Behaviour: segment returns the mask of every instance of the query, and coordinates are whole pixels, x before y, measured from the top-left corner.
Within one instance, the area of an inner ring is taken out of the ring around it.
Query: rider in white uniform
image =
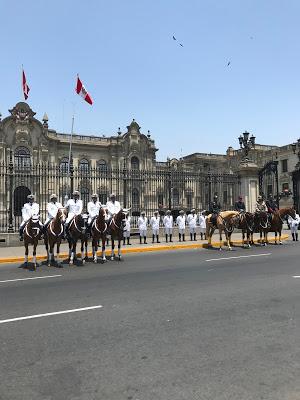
[[[44,224],[44,230],[46,230],[46,229],[49,224],[51,220],[55,218],[60,207],[61,208],[62,208],[62,204],[58,202],[57,201],[57,196],[56,194],[52,194],[50,197],[50,201],[47,205],[47,214],[48,212],[47,218]]]
[[[179,214],[176,219],[176,222],[178,226],[179,240],[181,243],[181,237],[184,242],[185,240],[185,232],[186,218],[183,210],[180,210]]]
[[[27,196],[27,198],[28,202],[24,204],[23,208],[22,209],[22,222],[19,229],[19,237],[22,242],[23,239],[23,230],[26,224],[32,217],[32,216],[36,216],[39,215],[39,204],[34,201],[35,199],[34,195],[31,194]],[[41,231],[43,228],[43,226],[41,222],[40,223]]]
[[[152,243],[154,243],[154,240],[156,236],[157,242],[158,243],[160,243],[159,238],[159,227],[160,219],[158,211],[156,211],[154,212],[154,216],[152,216],[150,220],[150,224],[152,228]]]
[[[192,209],[190,214],[189,214],[187,219],[189,227],[190,233],[190,240],[192,241],[194,237],[194,241],[196,241],[196,233],[197,219],[197,214],[195,213],[195,209]]]
[[[67,202],[66,207],[68,211],[68,215],[65,226],[65,230],[66,234],[68,232],[68,228],[71,221],[74,217],[81,214],[83,210],[83,204],[82,200],[79,199],[80,195],[79,191],[74,191],[73,194],[73,198],[69,199]]]
[[[108,216],[108,218],[111,218],[121,210],[121,206],[119,202],[120,201],[116,201],[116,195],[113,193],[112,193],[109,198],[110,199],[106,204]]]
[[[164,216],[163,222],[165,229],[165,234],[166,242],[168,242],[168,236],[170,236],[170,242],[172,242],[172,238],[173,222],[173,217],[170,210],[167,210],[166,213],[165,218]]]
[[[95,193],[91,195],[92,201],[88,202],[87,206],[88,218],[88,232],[90,232],[91,227],[95,218],[99,215],[100,207],[101,209],[102,205],[98,200],[98,195]]]
[[[147,232],[147,224],[148,220],[146,216],[145,217],[145,212],[143,211],[138,219],[138,225],[140,237],[140,244],[142,244],[142,237],[144,240],[144,244],[147,244],[146,240]]]

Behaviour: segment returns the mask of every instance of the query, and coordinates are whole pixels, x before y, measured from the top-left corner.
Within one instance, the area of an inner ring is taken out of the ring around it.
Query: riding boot
[[[123,238],[123,246],[127,245],[126,244],[126,241],[124,236]]]
[[[193,240],[192,233],[190,233],[190,240],[192,241]]]
[[[153,233],[152,238],[152,243],[154,243],[155,235]]]
[[[179,242],[181,242],[181,233],[179,233]]]
[[[22,241],[24,240],[23,235],[23,228],[22,226],[19,230],[19,240]]]
[[[142,244],[142,236],[140,234],[140,244]]]
[[[160,243],[158,234],[156,237],[157,239],[157,243]]]
[[[295,234],[296,240],[297,242],[298,240],[298,233]]]
[[[203,233],[200,233],[200,240],[203,240]]]
[[[172,240],[172,234],[170,234],[170,242],[174,242]]]
[[[167,244],[168,242],[168,234],[165,235],[166,241]]]
[[[182,240],[184,243],[185,239],[185,234],[182,234],[182,238],[183,238]]]
[[[196,233],[194,233],[194,241],[196,241]]]
[[[147,244],[146,240],[146,236],[144,236],[144,244]]]
[[[131,245],[129,236],[127,239],[127,245]]]
[[[293,241],[295,241],[295,234],[293,232],[292,235]]]

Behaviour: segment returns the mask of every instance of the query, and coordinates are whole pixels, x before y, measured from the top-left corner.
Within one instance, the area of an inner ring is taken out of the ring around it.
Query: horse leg
[[[118,259],[120,262],[121,258],[121,239],[119,239],[118,242]]]
[[[281,234],[281,232],[283,231],[279,230],[279,244],[282,245]]]
[[[111,260],[114,260],[114,240],[111,236]]]
[[[106,259],[105,251],[106,239],[104,236],[102,239],[102,261],[104,262],[108,261]]]
[[[85,259],[88,260],[88,242],[86,238],[84,243],[85,245]]]
[[[73,242],[70,242],[70,246],[69,253],[70,254],[69,265],[73,265],[74,263],[74,254],[76,250],[76,242],[72,243]]]
[[[228,233],[228,232],[225,231],[225,235],[227,243],[228,249],[228,250],[232,250],[231,244],[230,241],[230,237]]]
[[[61,245],[60,239],[57,243],[57,263],[58,267],[61,267],[60,254],[60,243]]]
[[[86,263],[85,262],[84,251],[84,240],[81,240],[81,256],[82,264]]]
[[[220,252],[222,249],[222,231],[223,230],[219,229],[219,241],[220,239],[219,247]],[[227,243],[228,245],[228,238],[226,235]]]
[[[275,231],[275,245],[277,245],[277,231]]]
[[[53,248],[54,248],[53,244],[50,244],[49,248],[48,259],[48,267],[51,267],[51,263],[53,254]]]
[[[34,243],[33,246],[33,259],[34,269],[35,271],[37,267],[36,258],[36,251],[37,243]]]
[[[93,257],[94,263],[97,263],[98,259],[97,258],[98,242],[97,240],[93,239],[92,246]]]
[[[27,242],[25,245],[25,253],[24,262],[26,268],[28,265],[28,256],[29,250]]]

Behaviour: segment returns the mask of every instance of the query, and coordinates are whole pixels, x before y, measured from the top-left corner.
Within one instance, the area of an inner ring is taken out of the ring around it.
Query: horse
[[[54,249],[55,243],[57,246],[57,259],[56,261],[59,268],[61,265],[59,257],[60,255],[60,247],[63,236],[64,227],[63,227],[66,220],[67,212],[65,208],[59,208],[56,217],[51,220],[46,229],[46,232],[44,240],[47,253],[47,259],[48,267],[51,267],[51,262],[53,261],[55,262]]]
[[[113,216],[110,222],[109,227],[109,231],[111,235],[111,260],[114,260],[115,254],[114,255],[115,240],[118,240],[118,259],[120,262],[121,258],[121,242],[123,239],[123,233],[126,221],[126,214],[127,214],[129,210],[125,209],[121,209],[118,213]]]
[[[282,227],[284,222],[283,218],[288,215],[292,217],[294,220],[296,217],[296,213],[295,209],[291,207],[289,207],[285,208],[279,209],[272,214],[272,218],[267,232],[268,235],[268,232],[274,232],[275,234],[275,244],[277,244],[277,232],[279,235],[279,242],[280,246],[282,244],[281,237]]]
[[[33,215],[25,225],[24,230],[24,235],[25,257],[25,267],[29,266],[28,265],[29,244],[33,245],[33,259],[34,269],[35,271],[37,267],[36,256],[36,249],[38,244],[38,240],[41,239],[41,235],[42,233],[39,219],[39,215]]]
[[[237,216],[240,213],[237,211],[222,211],[224,212],[220,212],[217,218],[216,224],[219,231],[220,239],[220,245],[219,250],[222,250],[222,232],[224,231],[226,239],[228,250],[232,250],[229,238],[229,233],[230,235],[233,231],[234,227],[234,223],[233,218]],[[209,214],[207,218],[206,236],[208,239],[208,247],[212,247],[211,242],[212,236],[216,228],[212,223],[211,220],[212,214]]]
[[[269,223],[268,216],[267,212],[263,211],[256,211],[254,214],[254,229],[251,234],[251,244],[254,244],[253,233],[255,232],[259,232],[260,234],[260,245],[262,246],[266,246],[268,242],[267,238],[267,234],[269,227]],[[264,238],[261,237],[264,236]]]
[[[106,212],[105,208],[101,207],[98,215],[94,220],[92,223],[91,229],[92,245],[93,259],[96,264],[97,262],[97,254],[100,238],[102,242],[102,261],[106,263],[105,249],[106,239],[107,229],[106,216]]]
[[[242,230],[242,245],[244,248],[245,244],[245,235],[246,237],[246,247],[250,248],[251,246],[250,242],[250,238],[253,233],[254,227],[254,214],[253,214],[249,212],[243,212],[233,218],[233,223],[235,228]],[[229,237],[230,243],[231,245],[231,236],[232,232],[229,232]]]
[[[69,225],[68,231],[67,238],[69,245],[69,265],[73,265],[74,261],[74,257],[76,256],[76,251],[77,241],[80,240],[81,242],[81,260],[83,265],[87,256],[87,240],[86,230],[87,214],[80,215],[74,216]],[[84,246],[85,248],[85,254],[84,251]]]

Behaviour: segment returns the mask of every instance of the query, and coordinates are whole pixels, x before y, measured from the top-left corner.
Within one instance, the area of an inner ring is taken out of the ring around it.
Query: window
[[[140,165],[139,159],[135,156],[134,155],[131,159],[131,169],[135,170],[139,170],[139,163]]]
[[[132,206],[133,210],[138,211],[139,211],[140,207],[140,203],[139,192],[135,187],[132,191]]]
[[[31,157],[29,149],[25,147],[21,146],[16,148],[14,153],[15,163],[18,169],[25,169],[30,167],[31,165]]]
[[[161,208],[163,207],[164,203],[164,197],[162,193],[159,193],[157,199],[158,203],[158,207]]]
[[[282,191],[290,189],[289,188],[289,184],[287,183],[283,183],[282,186]]]
[[[79,165],[79,172],[84,175],[88,175],[89,169],[89,161],[86,159],[81,159]]]
[[[227,204],[228,200],[228,196],[227,191],[224,191],[223,194],[223,203],[226,204]]]
[[[99,160],[97,164],[97,168],[100,173],[106,173],[108,168],[107,169],[107,164],[105,160]]]
[[[173,207],[177,207],[179,204],[179,191],[177,189],[173,189]]]
[[[192,207],[192,195],[193,194],[189,193],[186,195],[187,207],[189,209],[193,208]]]
[[[28,201],[27,198],[28,195],[32,193],[31,192],[26,186],[18,186],[14,191],[13,200],[14,198],[14,216],[21,216],[22,214],[22,208],[25,202],[26,203]]]
[[[273,186],[270,184],[268,184],[267,187],[267,194],[265,195],[270,196],[268,195],[273,194]]]
[[[286,159],[282,160],[281,159],[281,163],[282,173],[287,172],[288,172],[288,160]]]
[[[65,158],[62,158],[59,165],[60,167],[60,172],[64,174],[67,174],[68,172],[69,159],[67,157],[63,157]]]

